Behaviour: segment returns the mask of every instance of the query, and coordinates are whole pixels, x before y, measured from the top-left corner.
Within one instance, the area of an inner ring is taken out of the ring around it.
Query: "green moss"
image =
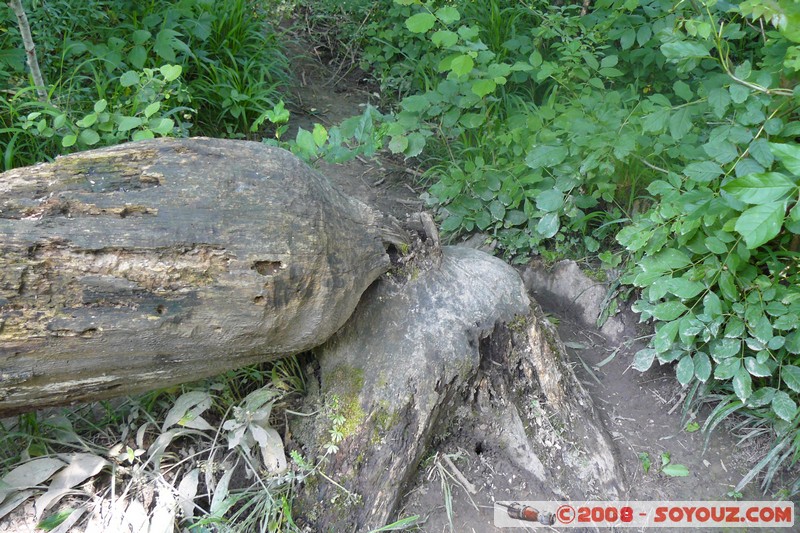
[[[508,328],[513,332],[518,333],[522,332],[526,330],[529,324],[528,315],[519,315],[507,324]]]
[[[330,375],[329,381],[331,385],[329,393],[336,395],[338,399],[336,410],[336,414],[344,418],[344,423],[338,428],[344,438],[354,434],[361,426],[366,417],[360,403],[360,394],[364,384],[364,374],[362,369],[342,365],[333,370]]]

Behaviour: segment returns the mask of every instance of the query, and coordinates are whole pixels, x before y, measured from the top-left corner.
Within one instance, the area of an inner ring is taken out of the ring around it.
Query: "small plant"
[[[671,477],[685,477],[689,475],[689,471],[687,467],[683,465],[674,463],[671,460],[671,455],[668,451],[661,454],[661,473]]]
[[[638,458],[645,474],[648,473],[652,465],[650,457],[647,452],[641,452],[638,454]]]

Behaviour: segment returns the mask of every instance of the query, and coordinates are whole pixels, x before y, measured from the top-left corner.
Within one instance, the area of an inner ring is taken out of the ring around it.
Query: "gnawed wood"
[[[0,173],[0,416],[51,405],[133,393],[217,374],[226,370],[306,350],[324,341],[345,323],[366,287],[390,266],[381,237],[380,215],[365,205],[338,192],[324,177],[287,152],[258,143],[198,138],[185,140],[152,140],[75,154],[50,163]]]
[[[369,289],[346,326],[317,351],[320,363],[320,392],[307,399],[310,409],[323,405],[345,419],[338,453],[326,456],[325,472],[358,498],[348,498],[340,488],[321,479],[306,486],[294,512],[313,522],[314,531],[367,531],[392,521],[433,436],[456,430],[481,432],[476,438],[517,467],[522,489],[513,497],[525,500],[615,498],[623,483],[613,443],[594,412],[593,402],[566,362],[564,345],[535,302],[530,301],[518,272],[498,259],[473,249],[444,247],[441,263],[422,273],[407,267],[408,279],[398,284],[387,276]],[[322,455],[331,427],[298,417],[290,423],[292,440],[309,458]],[[467,479],[478,487],[482,479]]]

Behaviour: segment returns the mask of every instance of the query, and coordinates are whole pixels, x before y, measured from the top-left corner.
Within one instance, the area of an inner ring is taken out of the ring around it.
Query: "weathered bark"
[[[378,214],[365,205],[336,191],[325,178],[285,151],[258,143],[197,138],[193,139],[144,141],[57,158],[56,162],[0,173],[0,416],[56,404],[133,393],[217,374],[226,370],[306,350],[328,339],[348,319],[365,288],[390,266],[381,237]]]
[[[480,251],[446,246],[440,265],[422,273],[411,270],[409,279],[399,285],[386,276],[369,289],[346,326],[318,350],[321,388],[315,402],[338,405],[338,414],[346,417],[340,449],[324,467],[328,474],[361,498],[354,506],[340,488],[321,480],[307,486],[295,513],[313,518],[315,531],[365,531],[389,523],[433,435],[454,424],[476,428],[487,443],[518,467],[530,490],[514,496],[523,499],[550,499],[555,497],[616,496],[623,477],[614,457],[614,446],[593,410],[592,401],[567,364],[563,345],[535,302],[529,300],[519,274],[507,264]],[[320,453],[330,430],[300,417],[291,423],[293,440],[311,457]]]

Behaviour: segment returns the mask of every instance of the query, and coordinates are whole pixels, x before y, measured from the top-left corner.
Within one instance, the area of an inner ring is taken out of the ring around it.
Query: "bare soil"
[[[619,458],[626,474],[623,498],[633,500],[723,500],[764,453],[769,443],[768,439],[751,439],[741,443],[725,428],[715,431],[707,441],[702,431],[686,432],[686,423],[693,420],[682,418],[682,402],[685,392],[676,381],[672,367],[654,368],[642,374],[630,368],[634,353],[644,345],[647,329],[635,325],[639,318],[628,310],[623,322],[629,325],[621,342],[611,343],[596,328],[585,325],[575,311],[557,297],[538,301],[554,319],[580,379],[589,390],[619,450]],[[498,444],[485,439],[485,428],[462,426],[455,420],[441,428],[408,491],[397,518],[420,515],[419,531],[434,533],[450,531],[478,533],[502,530],[493,526],[494,501],[571,499],[575,496],[561,493],[557,487],[545,487],[530,474],[513,465]],[[380,95],[362,72],[355,68],[343,77],[335,62],[302,43],[291,48],[296,79],[292,123],[309,130],[316,121],[328,127],[361,112],[366,104],[380,106]],[[381,155],[368,160],[360,158],[343,165],[318,164],[319,169],[346,192],[400,220],[423,209],[418,173],[411,162]],[[671,477],[659,473],[662,453],[670,453],[672,463],[684,464],[690,471],[688,477]],[[742,500],[775,500],[774,493],[762,494],[755,481],[743,489]],[[646,452],[653,464],[646,474],[638,456]],[[695,417],[701,427],[708,411]],[[613,499],[596,493],[595,500]],[[746,531],[743,527],[717,531]],[[453,465],[445,463],[445,454]]]

